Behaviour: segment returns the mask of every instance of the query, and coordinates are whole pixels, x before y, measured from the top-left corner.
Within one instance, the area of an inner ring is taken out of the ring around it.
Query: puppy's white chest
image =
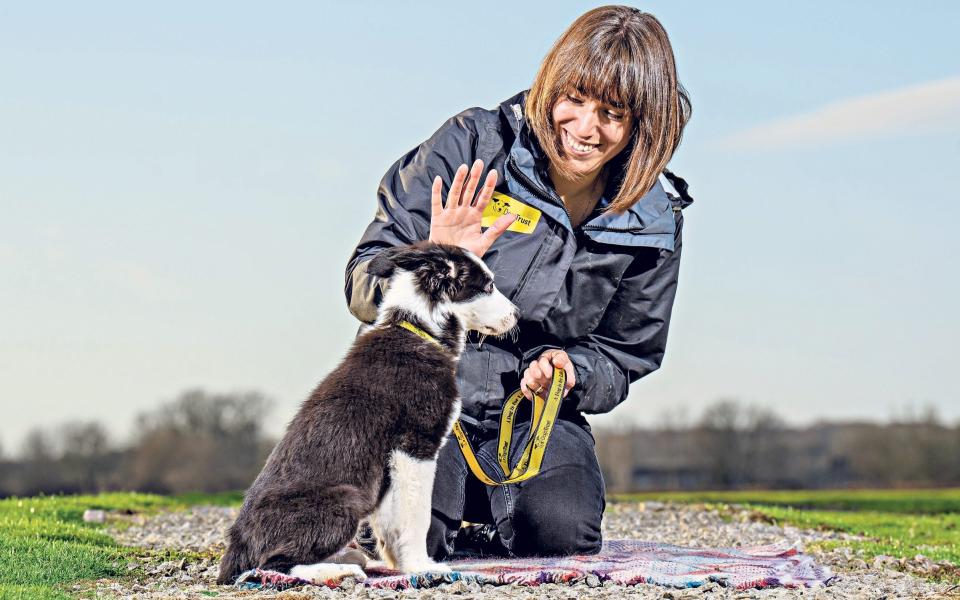
[[[439,448],[442,448],[447,442],[454,425],[460,417],[462,406],[461,398],[457,398],[454,403],[452,411],[445,430],[444,435],[441,440]]]

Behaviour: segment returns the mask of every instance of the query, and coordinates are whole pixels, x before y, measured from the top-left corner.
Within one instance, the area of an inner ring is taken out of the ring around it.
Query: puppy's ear
[[[375,276],[387,278],[391,277],[396,267],[393,257],[394,253],[391,248],[382,251],[369,261],[367,268],[367,273]]]
[[[441,256],[435,258],[426,266],[422,270],[427,288],[433,297],[439,298],[443,296],[452,297],[458,294],[463,284],[460,271],[454,261],[446,257]]]
[[[396,269],[401,269],[414,272],[424,261],[424,253],[416,245],[385,248],[370,261],[367,268],[367,274],[388,278],[392,276]]]

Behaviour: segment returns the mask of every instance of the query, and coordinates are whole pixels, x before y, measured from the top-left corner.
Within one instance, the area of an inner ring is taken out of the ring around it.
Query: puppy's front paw
[[[325,560],[336,563],[345,563],[356,564],[362,569],[366,567],[368,560],[365,554],[359,549],[350,547],[346,547]]]
[[[441,573],[447,573],[451,572],[450,567],[442,563],[438,563],[428,559],[429,560],[420,561],[405,565],[400,570],[406,573],[430,572]]]
[[[327,563],[318,563],[311,565],[298,565],[292,568],[289,573],[292,576],[323,585],[335,585],[347,577],[352,577],[359,581],[365,580],[367,576],[360,566],[355,564]]]

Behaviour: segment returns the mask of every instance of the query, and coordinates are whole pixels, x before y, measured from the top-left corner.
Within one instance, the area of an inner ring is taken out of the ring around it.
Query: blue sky
[[[258,389],[277,400],[266,420],[276,433],[302,400],[343,355],[356,329],[342,297],[343,266],[374,210],[375,186],[390,163],[431,134],[447,117],[469,106],[493,106],[528,85],[550,44],[590,3],[270,3],[4,3],[0,7],[0,393],[5,410],[0,445],[10,454],[30,427],[79,418],[102,420],[122,440],[135,414],[194,386],[220,391]],[[688,180],[696,202],[686,213],[683,267],[666,360],[661,370],[633,386],[629,401],[596,423],[657,423],[666,412],[693,416],[721,396],[767,405],[794,423],[853,418],[887,419],[912,406],[934,405],[949,421],[960,419],[960,387],[954,374],[960,328],[957,266],[960,174],[960,4],[953,2],[696,3],[659,1],[636,5],[659,17],[671,35],[682,80],[693,98],[694,116],[670,168]]]

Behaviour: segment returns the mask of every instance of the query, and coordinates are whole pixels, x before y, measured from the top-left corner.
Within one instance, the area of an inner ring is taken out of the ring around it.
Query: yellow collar
[[[422,329],[405,320],[403,320],[397,325],[417,335],[422,338],[439,346],[441,345],[439,341]]]

